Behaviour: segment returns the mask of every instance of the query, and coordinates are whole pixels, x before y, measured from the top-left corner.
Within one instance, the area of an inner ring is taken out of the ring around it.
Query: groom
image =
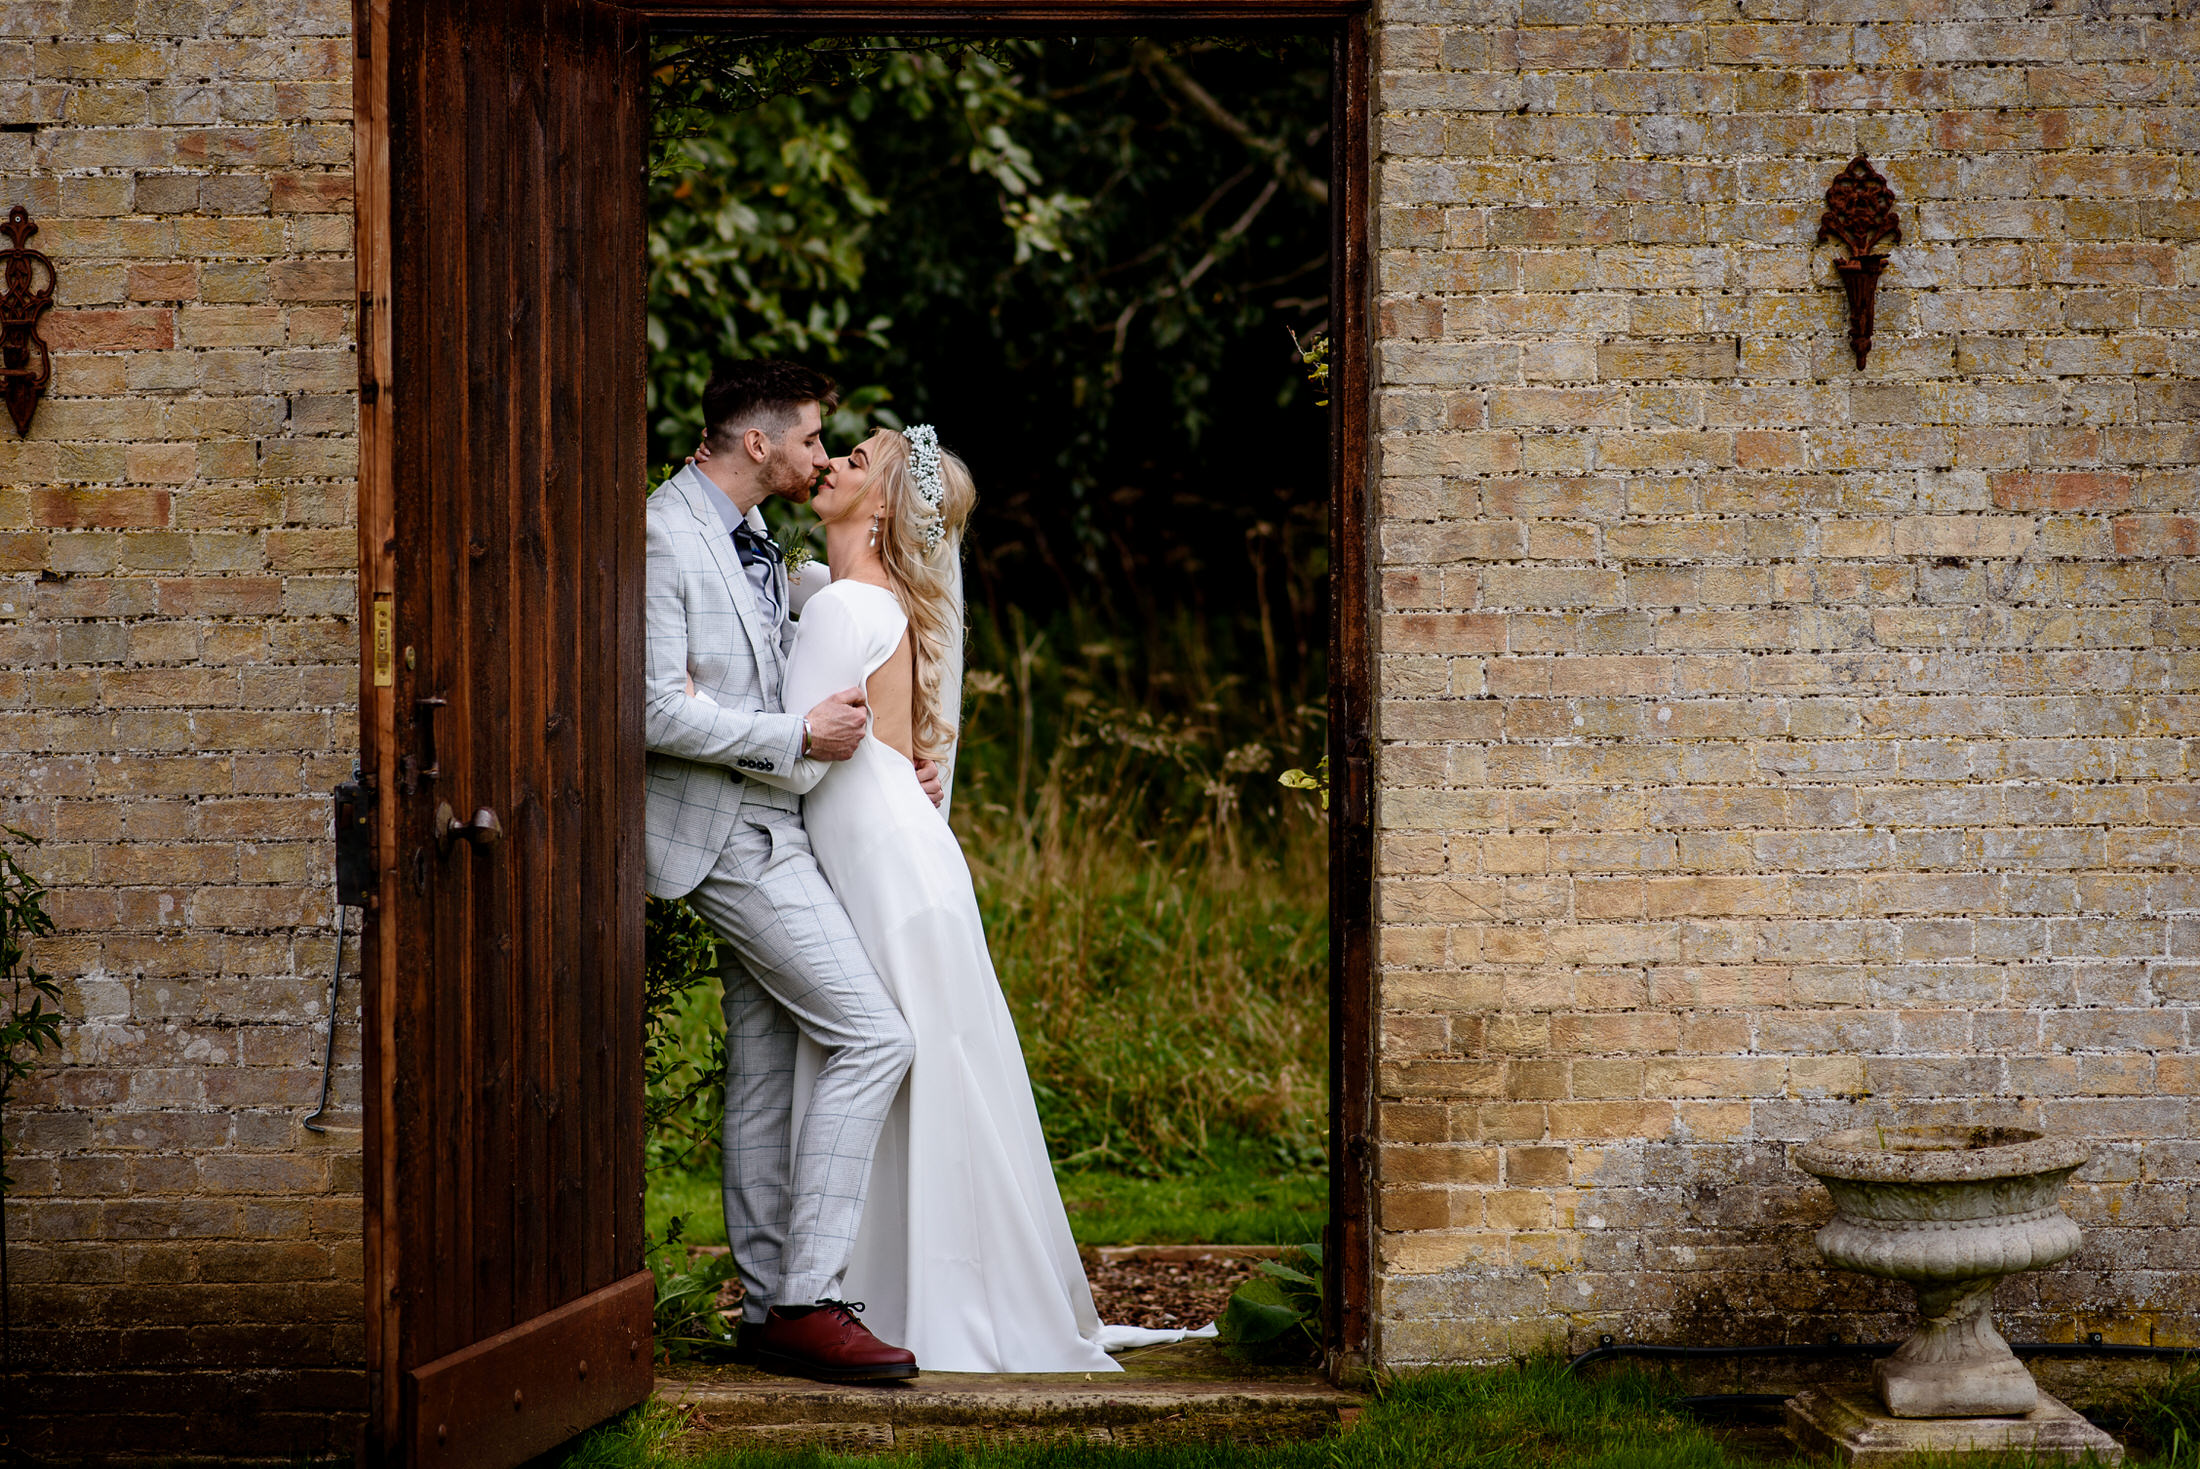
[[[724,1204],[729,1243],[748,1289],[741,1343],[764,1367],[834,1381],[886,1381],[917,1375],[913,1354],[877,1340],[837,1296],[862,1215],[879,1133],[915,1050],[910,1032],[813,858],[799,802],[831,762],[850,758],[868,728],[863,690],[850,688],[801,713],[781,711],[779,691],[791,638],[789,576],[756,508],[772,494],[802,503],[829,462],[821,445],[821,410],[836,401],[831,380],[790,362],[733,363],[704,393],[707,451],[648,498],[646,597],[646,891],[662,898],[686,897],[734,956],[722,969],[728,1052],[723,1129]],[[790,1142],[797,1033],[808,1035],[826,1051],[799,1134]]]

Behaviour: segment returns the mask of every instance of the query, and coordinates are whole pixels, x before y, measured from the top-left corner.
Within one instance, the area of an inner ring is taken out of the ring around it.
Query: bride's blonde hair
[[[913,746],[918,757],[944,761],[953,751],[961,709],[945,707],[947,670],[960,668],[963,632],[960,548],[963,530],[975,505],[975,484],[962,460],[943,449],[938,453],[943,491],[937,508],[926,503],[911,474],[911,442],[901,433],[887,428],[869,471],[882,482],[884,507],[876,550],[910,624],[917,692]]]

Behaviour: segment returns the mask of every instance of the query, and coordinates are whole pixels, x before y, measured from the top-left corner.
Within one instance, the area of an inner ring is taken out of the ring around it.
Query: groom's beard
[[[792,456],[775,456],[767,466],[767,494],[779,496],[798,504],[806,502],[810,497],[810,489],[817,477],[814,468],[804,459],[799,461]]]

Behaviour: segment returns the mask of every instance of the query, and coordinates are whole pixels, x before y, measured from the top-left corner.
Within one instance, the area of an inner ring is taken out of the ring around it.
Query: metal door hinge
[[[375,907],[377,882],[373,820],[375,809],[375,796],[371,780],[355,770],[353,778],[337,785],[333,791],[336,850],[336,878],[339,905]]]

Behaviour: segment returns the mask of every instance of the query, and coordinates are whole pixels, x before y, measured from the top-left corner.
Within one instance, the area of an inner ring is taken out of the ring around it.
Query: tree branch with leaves
[[[44,904],[46,889],[6,846],[0,845],[0,983],[8,986],[8,1011],[0,1023],[0,1366],[12,1366],[12,1306],[7,1268],[6,1193],[13,1180],[7,1172],[7,1110],[17,1084],[30,1074],[40,1053],[60,1047],[61,994],[57,981],[34,966],[31,945],[55,930]],[[28,845],[37,845],[37,838],[11,827],[0,827],[0,833]]]

